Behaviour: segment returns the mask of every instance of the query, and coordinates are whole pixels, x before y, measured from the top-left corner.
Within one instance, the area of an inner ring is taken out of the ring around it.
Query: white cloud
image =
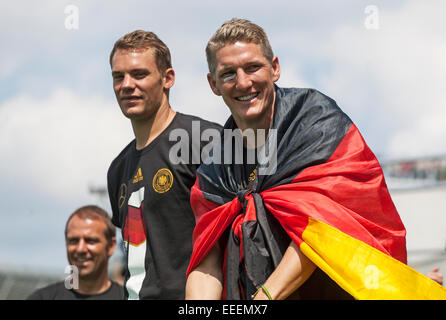
[[[443,98],[446,87],[446,37],[444,33],[446,23],[441,14],[446,10],[446,4],[442,2],[423,3],[416,1],[410,1],[400,8],[392,10],[379,10],[380,26],[378,30],[367,30],[361,25],[346,25],[336,28],[322,51],[332,59],[333,71],[322,78],[323,87],[328,88],[334,96],[341,97],[350,112],[356,115],[365,128],[367,136],[374,136],[373,142],[389,157],[421,156],[428,154],[445,153],[446,127],[443,122],[446,117],[446,110]],[[381,137],[378,133],[381,129],[385,132]]]
[[[85,198],[88,184],[105,185],[106,171],[111,161],[133,137],[129,123],[121,114],[115,101],[108,101],[100,97],[81,97],[67,89],[59,89],[43,99],[37,100],[29,96],[23,95],[3,102],[0,108],[0,147],[2,158],[0,173],[3,181],[21,181],[28,186],[23,190],[34,190],[48,197],[71,202]]]
[[[303,74],[302,67],[299,63],[291,61],[286,62],[286,67],[283,67],[279,57],[279,63],[281,66],[281,72],[279,80],[277,81],[277,85],[281,87],[291,87],[310,88],[315,86],[310,84],[309,80],[304,78],[302,75]]]
[[[115,100],[96,96],[83,96],[76,92],[66,89],[59,89],[40,99],[29,95],[21,95],[5,101],[0,105],[0,175],[2,179],[0,190],[3,199],[8,201],[2,202],[0,212],[5,221],[0,227],[3,240],[0,250],[0,263],[11,265],[25,265],[34,268],[62,268],[66,263],[63,233],[65,222],[69,214],[79,207],[88,204],[97,204],[104,208],[109,209],[108,197],[102,198],[89,194],[88,186],[106,186],[106,175],[109,164],[133,137],[130,123],[122,114]]]
[[[170,93],[170,100],[172,108],[180,112],[197,116],[210,121],[216,122],[222,125],[225,123],[230,114],[228,107],[224,103],[221,97],[214,95],[210,88],[206,77],[206,73],[201,74],[185,68],[176,68],[176,82]]]

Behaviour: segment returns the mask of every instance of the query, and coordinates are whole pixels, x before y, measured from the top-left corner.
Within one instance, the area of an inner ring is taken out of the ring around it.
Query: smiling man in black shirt
[[[38,290],[28,297],[29,300],[120,300],[124,299],[124,292],[121,286],[109,279],[108,274],[108,261],[114,252],[116,246],[115,229],[107,213],[102,209],[93,205],[80,207],[70,216],[66,224],[65,232],[67,255],[69,263],[75,272],[63,282],[59,282]]]
[[[185,293],[186,269],[188,265],[192,249],[192,234],[195,224],[195,219],[190,204],[190,190],[195,180],[195,173],[201,161],[193,161],[194,155],[201,155],[202,142],[200,140],[202,130],[211,129],[220,130],[221,126],[196,117],[175,112],[169,104],[169,90],[174,85],[175,76],[168,47],[152,32],[137,30],[122,37],[115,44],[110,56],[114,91],[122,112],[131,122],[135,138],[117,157],[112,163],[108,172],[108,188],[113,214],[112,222],[121,229],[127,255],[125,290],[128,299],[184,299]],[[186,154],[181,155],[183,162],[172,156],[171,151],[177,147],[182,142],[182,151],[186,150]],[[178,132],[184,133],[187,138],[178,142],[173,136],[178,137]],[[199,128],[199,138],[192,141],[194,128]]]

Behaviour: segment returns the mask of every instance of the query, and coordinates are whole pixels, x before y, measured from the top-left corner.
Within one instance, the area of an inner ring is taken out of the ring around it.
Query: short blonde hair
[[[234,18],[222,24],[222,25],[210,39],[206,47],[206,54],[209,70],[212,75],[215,73],[216,65],[215,56],[217,51],[226,45],[235,43],[239,41],[258,44],[260,46],[264,56],[270,63],[274,56],[270,43],[264,30],[259,26],[246,19]]]

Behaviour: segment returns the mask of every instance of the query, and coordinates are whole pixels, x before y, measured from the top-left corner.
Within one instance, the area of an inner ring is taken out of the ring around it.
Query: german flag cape
[[[294,241],[303,253],[344,290],[356,299],[446,299],[446,289],[406,265],[405,229],[389,194],[380,165],[351,120],[340,110],[335,101],[312,89],[286,89],[276,87],[276,96],[273,119],[270,132],[277,133],[277,164],[269,174],[259,174],[260,169],[250,183],[246,185],[247,178],[242,165],[232,164],[202,164],[197,173],[197,180],[191,191],[191,204],[195,214],[197,223],[193,236],[193,252],[187,274],[193,270],[219,239],[224,241],[224,288],[223,297],[229,299],[244,299],[251,296],[266,280],[279,263],[290,240]],[[237,128],[231,117],[223,128],[228,129]],[[258,163],[266,163],[260,156]]]

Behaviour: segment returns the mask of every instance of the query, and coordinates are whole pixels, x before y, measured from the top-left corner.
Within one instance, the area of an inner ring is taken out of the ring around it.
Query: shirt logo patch
[[[173,176],[170,170],[166,168],[161,168],[163,169],[158,170],[153,179],[153,188],[156,192],[160,193],[164,193],[166,192],[172,187],[173,183]]]
[[[133,183],[136,183],[143,180],[143,178],[141,168],[138,168],[137,174],[134,176]]]

